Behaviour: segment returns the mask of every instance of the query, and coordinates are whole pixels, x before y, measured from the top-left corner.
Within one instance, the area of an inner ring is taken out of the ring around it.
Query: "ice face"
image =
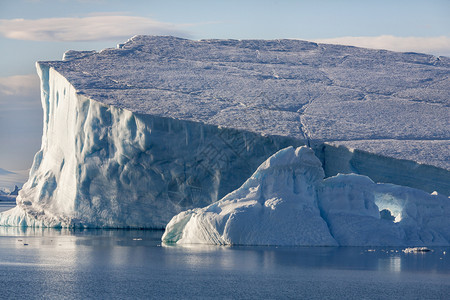
[[[368,145],[372,146],[377,145],[378,147],[371,148],[383,153],[390,146],[393,148],[388,151],[395,154],[396,158],[380,155],[354,148],[348,148],[339,143],[327,143],[322,147],[323,151],[316,151],[316,155],[322,155],[322,160],[326,176],[333,176],[339,173],[353,173],[365,175],[369,177],[376,182],[391,183],[420,189],[431,193],[435,191],[445,195],[450,195],[450,172],[445,169],[432,166],[409,160],[399,159],[404,148],[396,148],[397,144],[392,141],[388,141],[384,146],[381,141],[366,144],[360,141],[355,143],[365,150]],[[443,165],[447,159],[445,158],[449,151],[441,143],[435,143],[436,149],[440,149],[441,154],[436,154],[436,161],[441,156]],[[427,148],[421,148],[415,143],[404,142],[411,147],[406,152],[422,152],[427,151]],[[428,156],[434,156],[430,152]]]
[[[325,177],[351,172],[366,175],[377,182],[389,182],[450,195],[450,174],[448,170],[448,81],[449,59],[425,55],[400,53],[320,44],[291,40],[259,41],[206,40],[192,41],[171,37],[136,36],[116,49],[106,49],[98,53],[93,51],[68,51],[61,62],[39,62],[37,66],[41,81],[41,96],[44,113],[44,130],[41,149],[35,156],[29,179],[17,198],[18,209],[0,214],[0,225],[163,228],[173,215],[187,209],[205,206],[221,198],[241,185],[263,161],[277,151],[288,146],[311,145],[324,166]],[[277,200],[267,202],[268,207],[276,206]],[[385,151],[392,144],[394,151]]]
[[[312,150],[304,146],[296,149],[291,147],[279,151],[262,164],[252,176],[242,186],[219,201],[204,208],[198,208],[183,212],[173,218],[168,224],[162,239],[165,243],[187,244],[248,245],[290,245],[321,246],[325,245],[360,246],[450,245],[450,204],[447,197],[436,195],[431,195],[423,191],[406,187],[387,184],[376,184],[369,177],[353,174],[342,174],[324,179],[320,162],[314,155]],[[391,218],[386,217],[387,212]]]
[[[366,175],[377,182],[387,182],[450,195],[450,160],[449,156],[450,140],[449,106],[450,58],[413,53],[402,53],[314,43],[296,40],[210,40],[194,41],[171,37],[136,36],[115,49],[106,49],[98,53],[91,51],[67,51],[63,61],[39,63],[55,70],[68,80],[78,93],[103,104],[125,109],[134,113],[194,122],[255,133],[259,135],[285,137],[299,141],[294,145],[307,144],[313,147],[323,163],[326,158],[330,164],[324,164],[326,176],[350,172]],[[339,163],[344,152],[335,151],[333,145],[355,149],[350,160],[334,169],[329,167]],[[389,161],[376,155],[388,156],[395,159]],[[399,163],[398,160],[408,160],[415,163]],[[365,151],[375,156],[366,155],[359,150]]]
[[[215,201],[237,187],[250,176],[257,166],[275,151],[292,143],[285,138],[267,137],[251,133],[190,122],[133,113],[127,110],[112,106],[108,106],[80,95],[66,79],[53,69],[37,65],[42,81],[42,98],[44,110],[44,132],[41,150],[36,154],[30,176],[17,200],[18,208],[0,215],[0,224],[15,226],[143,228],[163,228],[173,215],[185,209],[204,206]]]

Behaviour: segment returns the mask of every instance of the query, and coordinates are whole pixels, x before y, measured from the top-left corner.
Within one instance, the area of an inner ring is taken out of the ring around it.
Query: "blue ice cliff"
[[[450,72],[450,58],[413,53],[402,53],[314,43],[295,40],[210,40],[194,41],[170,37],[136,36],[117,48],[99,51],[67,51],[62,61],[38,62],[37,68],[41,81],[41,97],[44,114],[42,145],[34,160],[29,179],[17,197],[17,207],[0,215],[0,225],[16,226],[147,228],[163,228],[173,216],[188,209],[207,206],[240,187],[266,159],[279,150],[289,146],[309,145],[322,164],[325,178],[342,173],[354,173],[368,176],[375,182],[396,184],[448,196],[450,192],[449,126]]]

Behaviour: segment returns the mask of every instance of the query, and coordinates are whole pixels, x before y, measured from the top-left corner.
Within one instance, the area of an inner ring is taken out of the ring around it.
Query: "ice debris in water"
[[[405,253],[421,253],[430,252],[431,250],[426,247],[408,247],[410,248],[406,248],[402,250]]]

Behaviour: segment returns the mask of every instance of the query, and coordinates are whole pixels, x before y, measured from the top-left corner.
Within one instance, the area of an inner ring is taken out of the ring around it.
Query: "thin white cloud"
[[[128,16],[132,15],[132,12],[126,11],[119,11],[103,12],[99,11],[101,12],[96,11],[98,12],[89,12],[85,14],[82,15],[85,17],[89,17],[108,16]],[[89,1],[91,0],[86,0]]]
[[[171,35],[188,37],[189,33],[184,28],[190,25],[179,25],[171,23],[166,23],[143,17],[118,15],[113,16],[109,15],[98,15],[79,18],[51,18],[31,20],[21,19],[0,19],[0,34],[11,39],[38,41],[82,41],[105,40],[116,40],[141,34],[154,35]]]
[[[443,36],[437,37],[399,37],[388,35],[381,35],[383,36],[367,37],[368,36],[354,37],[351,36],[325,39],[316,39],[315,42],[322,43],[347,45],[377,49],[383,49],[404,52],[413,52],[426,53],[436,55],[450,56],[450,37]]]
[[[42,131],[42,119],[43,115],[41,105],[40,89],[39,79],[36,73],[28,75],[20,75],[5,77],[0,77],[0,166],[9,170],[20,169],[24,169],[30,166],[33,155],[39,148]],[[5,186],[5,178],[0,178],[0,187]],[[14,184],[8,185],[14,188]]]
[[[6,77],[0,77],[0,96],[39,96],[39,77],[35,74],[31,74],[27,75],[18,75]]]

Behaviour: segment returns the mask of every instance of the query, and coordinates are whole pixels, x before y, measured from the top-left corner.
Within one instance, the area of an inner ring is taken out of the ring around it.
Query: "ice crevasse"
[[[164,243],[189,244],[243,245],[356,246],[450,245],[450,204],[447,197],[411,188],[389,184],[376,184],[369,177],[353,174],[342,174],[324,179],[324,173],[319,160],[310,148],[303,146],[298,148],[290,147],[280,150],[264,162],[240,188],[230,193],[220,200],[206,207],[191,209],[174,216],[167,226],[162,239]]]

